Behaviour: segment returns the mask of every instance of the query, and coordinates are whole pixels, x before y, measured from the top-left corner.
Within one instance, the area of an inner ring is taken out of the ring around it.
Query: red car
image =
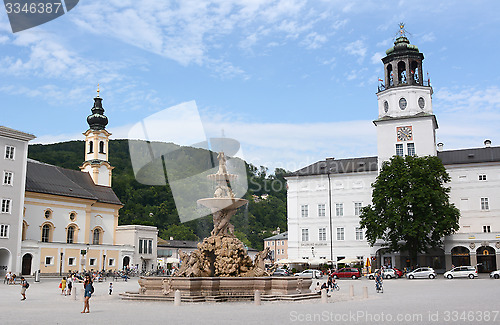
[[[393,269],[395,272],[398,278],[403,277],[403,272],[400,270],[396,268],[393,268]]]
[[[344,268],[340,269],[335,272],[332,273],[331,276],[336,279],[341,278],[348,278],[357,279],[361,277],[362,275],[359,269],[355,268],[351,268],[347,267],[349,268]]]

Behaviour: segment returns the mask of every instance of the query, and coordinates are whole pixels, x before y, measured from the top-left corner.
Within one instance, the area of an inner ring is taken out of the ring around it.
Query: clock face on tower
[[[413,140],[412,127],[413,126],[403,126],[401,127],[397,127],[397,141],[408,141]]]

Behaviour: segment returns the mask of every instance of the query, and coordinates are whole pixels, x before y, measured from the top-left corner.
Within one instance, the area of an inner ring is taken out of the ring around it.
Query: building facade
[[[432,108],[432,88],[429,81],[423,78],[423,54],[402,34],[382,59],[385,76],[377,94],[378,102],[378,118],[374,122],[377,132],[377,156],[337,160],[331,157],[298,170],[287,177],[288,187],[288,254],[290,259],[302,258],[309,259],[317,257],[335,261],[345,258],[365,260],[370,257],[376,266],[387,265],[402,267],[409,266],[408,252],[386,253],[382,247],[382,243],[377,243],[373,248],[369,246],[359,225],[359,217],[361,208],[371,203],[371,184],[375,181],[382,163],[395,155],[439,156],[451,177],[450,201],[461,211],[460,228],[457,233],[444,239],[444,247],[437,248],[419,257],[418,264],[431,266],[440,271],[455,265],[478,265],[479,271],[486,272],[500,267],[500,208],[497,201],[500,196],[500,147],[493,147],[488,139],[483,148],[443,151],[442,144],[436,144],[437,119]]]
[[[26,166],[28,147],[28,142],[36,137],[30,134],[0,126],[0,148],[2,156],[0,159],[0,171],[2,179],[0,190],[0,276],[4,276],[6,272],[10,271],[19,274],[21,266],[20,262],[21,258],[21,242],[23,219],[24,196],[25,188]]]
[[[269,251],[268,260],[273,263],[279,260],[288,258],[288,232],[284,232],[264,239],[264,248],[269,247]]]
[[[137,267],[140,271],[140,265],[155,268],[157,231],[155,227],[131,226],[118,226],[119,210],[123,205],[111,188],[112,168],[108,161],[108,142],[110,134],[105,128],[108,122],[102,107],[102,100],[97,94],[91,114],[86,118],[90,128],[85,132],[85,160],[79,171],[62,168],[29,159],[25,164],[26,172],[26,185],[24,191],[24,212],[21,220],[22,230],[19,241],[21,249],[21,273],[27,275],[39,271],[48,274],[62,274],[70,271],[115,270],[130,266]],[[143,235],[148,239],[146,245],[142,240]]]

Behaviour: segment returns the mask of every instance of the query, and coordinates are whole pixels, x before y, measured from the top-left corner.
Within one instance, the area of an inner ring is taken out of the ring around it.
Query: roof
[[[328,158],[324,161],[320,161],[291,173],[285,176],[305,176],[327,174],[340,174],[364,172],[378,171],[378,157],[372,157],[352,158],[335,160],[334,158]]]
[[[158,238],[158,244],[156,245],[160,246],[165,247],[165,246],[177,248],[197,248],[197,244],[201,242],[199,241],[177,240],[165,240]]]
[[[438,128],[438,125],[436,117],[434,114],[430,114],[425,112],[420,112],[418,113],[413,115],[403,116],[384,116],[378,119],[373,121],[374,124],[377,125],[377,123],[382,122],[394,120],[411,119],[416,118],[427,117],[431,117]]]
[[[271,240],[287,240],[288,238],[288,231],[281,233],[271,237],[265,238],[264,241]]]
[[[0,126],[0,136],[9,137],[7,138],[12,138],[25,141],[29,141],[37,137],[32,134],[31,134],[20,131],[3,126]]]
[[[482,148],[463,149],[455,150],[450,150],[438,152],[438,157],[440,158],[444,165],[462,164],[479,163],[496,162],[500,162],[500,147],[484,147]]]
[[[98,202],[120,205],[122,204],[114,192],[111,187],[95,185],[89,173],[80,171],[72,170],[40,162],[29,158],[27,162],[26,183],[26,191],[40,193],[94,200]]]

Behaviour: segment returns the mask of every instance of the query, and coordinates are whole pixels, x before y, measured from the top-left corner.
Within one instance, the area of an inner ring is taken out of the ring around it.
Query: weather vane
[[[395,38],[402,37],[406,37],[407,35],[411,35],[405,28],[405,24],[406,23],[402,22],[400,23],[399,24],[399,30],[398,32],[395,36]]]

